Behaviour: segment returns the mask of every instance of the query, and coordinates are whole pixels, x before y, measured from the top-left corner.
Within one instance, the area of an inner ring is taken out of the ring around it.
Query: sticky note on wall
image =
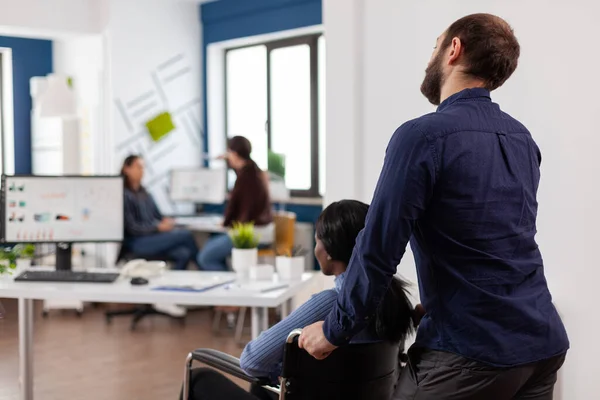
[[[169,133],[175,129],[171,114],[168,112],[163,112],[152,119],[146,123],[146,126],[152,139],[156,142],[162,139]]]

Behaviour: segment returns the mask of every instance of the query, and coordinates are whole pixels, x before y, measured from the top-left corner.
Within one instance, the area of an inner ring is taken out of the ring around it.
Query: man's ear
[[[455,37],[452,41],[449,47],[448,53],[447,60],[448,65],[454,65],[463,53],[464,52],[464,48],[460,39],[461,38]]]

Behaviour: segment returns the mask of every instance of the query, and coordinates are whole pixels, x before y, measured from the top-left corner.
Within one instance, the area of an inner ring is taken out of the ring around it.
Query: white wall
[[[174,212],[166,194],[168,171],[174,168],[200,166],[203,147],[201,108],[202,93],[201,82],[201,38],[198,8],[196,3],[159,0],[112,0],[110,6],[109,33],[109,58],[111,81],[111,104],[114,157],[113,163],[115,172],[125,156],[130,153],[141,153],[146,161],[146,184],[155,196],[163,212]],[[176,130],[157,143],[151,141],[143,124],[164,110],[173,114]]]
[[[558,398],[578,400],[597,398],[600,391],[600,382],[596,377],[596,361],[600,354],[596,337],[600,324],[595,295],[600,275],[592,253],[598,239],[600,191],[598,187],[598,167],[594,162],[600,139],[595,118],[600,111],[597,95],[600,85],[596,77],[600,56],[596,50],[597,34],[594,18],[600,14],[600,3],[582,0],[568,2],[533,0],[528,1],[456,0],[418,2],[389,0],[324,0],[324,20],[328,44],[327,105],[327,202],[350,196],[370,200],[380,170],[386,145],[396,127],[407,120],[433,110],[418,90],[436,39],[454,19],[475,12],[490,12],[502,16],[512,24],[522,46],[520,65],[516,73],[493,97],[508,112],[525,123],[532,132],[543,153],[542,178],[539,194],[538,240],[544,257],[549,286],[569,332],[572,348],[559,378]],[[414,262],[408,252],[398,271],[414,279]],[[359,188],[353,181],[354,177],[342,170],[359,164]],[[357,120],[349,117],[357,111],[361,114]],[[362,32],[359,39],[351,35],[353,31]],[[360,148],[360,153],[353,152],[352,148]],[[357,86],[359,91],[348,90]]]
[[[0,29],[2,33],[23,36],[48,37],[54,37],[58,34],[68,35],[73,34],[89,34],[100,33],[105,27],[107,20],[107,8],[108,0],[0,0]]]
[[[99,154],[94,154],[94,150],[103,139],[104,134],[102,121],[104,117],[102,106],[102,88],[105,82],[104,78],[103,35],[88,35],[67,39],[53,41],[53,64],[55,73],[72,78],[73,82],[73,87],[77,97],[80,120],[80,140],[82,144],[81,164],[82,168],[80,172],[85,174],[106,173],[97,163]]]

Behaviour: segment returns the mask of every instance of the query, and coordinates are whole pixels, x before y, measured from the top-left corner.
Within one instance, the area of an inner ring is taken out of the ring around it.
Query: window
[[[324,192],[324,67],[325,41],[323,35],[311,35],[226,50],[225,55],[225,131],[227,137],[239,135],[247,137],[253,145],[253,158],[262,169],[267,170],[267,157],[269,151],[285,155],[286,166],[286,185],[294,196],[306,196],[317,197]]]

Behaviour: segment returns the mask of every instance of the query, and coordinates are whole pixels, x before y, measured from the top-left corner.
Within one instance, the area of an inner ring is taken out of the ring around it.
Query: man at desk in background
[[[569,343],[564,326],[553,304],[544,274],[543,261],[536,242],[537,192],[540,176],[540,151],[526,128],[491,101],[490,92],[501,86],[516,69],[521,48],[510,26],[501,18],[487,14],[474,14],[456,21],[438,39],[421,90],[430,102],[439,106],[437,111],[401,125],[391,139],[364,230],[359,236],[337,304],[324,321],[305,328],[299,343],[316,358],[324,358],[338,346],[344,345],[370,321],[388,286],[410,238],[418,272],[421,297],[426,313],[420,324],[415,344],[409,352],[409,362],[400,379],[396,399],[524,399],[551,400],[558,370],[564,362]]]
[[[139,258],[163,257],[174,262],[174,270],[187,270],[189,263],[195,263],[198,250],[194,237],[189,231],[175,229],[175,224],[173,220],[162,216],[152,196],[142,185],[142,181],[144,173],[144,164],[142,158],[136,155],[132,155],[125,158],[121,171],[125,184],[124,197],[125,239],[124,244],[126,251]]]

